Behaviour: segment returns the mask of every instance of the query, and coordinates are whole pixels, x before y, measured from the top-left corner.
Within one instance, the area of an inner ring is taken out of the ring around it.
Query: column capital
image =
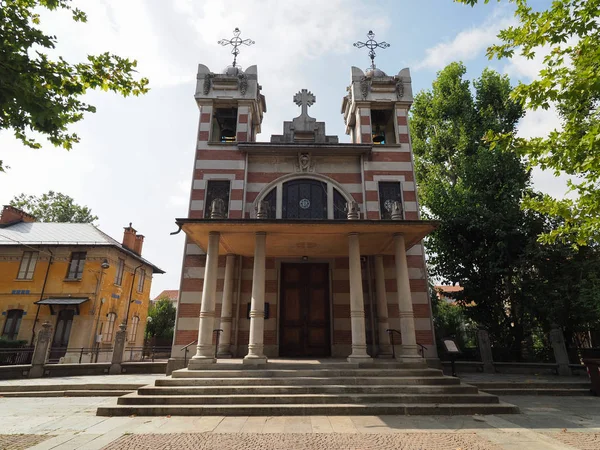
[[[357,236],[360,234],[357,232],[352,232],[348,233],[349,238],[351,236]]]
[[[220,236],[220,232],[216,231],[210,231],[209,234],[209,236]]]
[[[254,234],[257,236],[266,236],[267,233],[263,231],[258,231]]]

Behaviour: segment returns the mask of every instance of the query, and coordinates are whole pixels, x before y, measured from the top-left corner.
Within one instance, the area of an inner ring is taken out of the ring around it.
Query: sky
[[[317,101],[308,114],[326,123],[328,135],[338,135],[341,142],[348,142],[340,110],[352,66],[367,68],[370,63],[366,50],[352,47],[355,41],[365,41],[368,30],[373,30],[376,40],[388,41],[390,48],[377,51],[376,64],[390,76],[410,67],[414,93],[430,87],[438,71],[452,61],[464,61],[469,79],[478,77],[486,66],[509,75],[514,84],[531,80],[541,68],[541,56],[529,61],[516,56],[511,60],[487,60],[486,48],[497,41],[498,30],[515,23],[513,6],[507,2],[481,4],[473,8],[447,0],[247,0],[96,0],[73,2],[88,14],[88,23],[74,23],[67,12],[42,12],[42,29],[57,37],[56,53],[73,63],[85,59],[86,55],[109,51],[138,61],[139,74],[150,79],[150,93],[140,97],[123,98],[111,93],[91,92],[84,99],[98,108],[96,113],[71,127],[82,139],[70,152],[56,147],[41,138],[42,148],[34,151],[21,145],[9,131],[0,132],[0,157],[10,169],[0,176],[0,204],[6,204],[19,193],[39,195],[52,189],[73,197],[77,203],[90,207],[98,217],[99,228],[120,242],[124,227],[129,224],[146,236],[142,255],[168,273],[153,277],[152,297],[167,289],[179,289],[184,233],[172,237],[169,233],[176,231],[175,218],[187,216],[199,112],[194,100],[195,78],[199,62],[217,73],[233,62],[229,49],[216,44],[219,39],[229,39],[235,26],[241,28],[241,37],[253,39],[257,44],[242,48],[237,62],[244,68],[256,64],[267,106],[259,141],[269,141],[271,135],[282,133],[283,122],[299,115],[299,109],[291,99],[303,87],[315,93]],[[554,111],[529,112],[519,124],[520,136],[541,136],[561,125]],[[534,188],[561,197],[565,193],[565,179],[534,171]],[[529,0],[534,9],[547,9],[551,0]]]

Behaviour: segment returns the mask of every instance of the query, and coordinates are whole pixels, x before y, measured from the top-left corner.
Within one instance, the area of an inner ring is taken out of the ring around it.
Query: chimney
[[[11,224],[21,222],[35,222],[36,218],[32,215],[13,207],[9,205],[4,205],[2,213],[0,216],[0,224]]]
[[[123,246],[132,251],[135,251],[136,234],[136,230],[132,228],[132,223],[130,223],[129,226],[124,228],[124,232],[122,244]]]
[[[139,234],[135,236],[135,240],[134,247],[133,251],[137,254],[141,256],[144,239],[144,235]]]

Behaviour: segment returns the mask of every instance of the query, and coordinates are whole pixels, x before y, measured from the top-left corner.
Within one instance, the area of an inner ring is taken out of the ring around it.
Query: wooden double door
[[[309,264],[285,263],[281,265],[281,293],[280,297],[281,305],[279,343],[279,356],[298,357],[325,357],[331,355],[330,336],[329,274],[329,265],[320,263]]]

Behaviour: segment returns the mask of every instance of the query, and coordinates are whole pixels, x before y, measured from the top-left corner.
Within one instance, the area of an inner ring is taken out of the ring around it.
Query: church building
[[[326,135],[326,126],[309,115],[309,107],[317,101],[315,94],[304,88],[289,95],[299,108],[299,116],[283,123],[282,133],[260,143],[257,139],[268,106],[261,90],[257,65],[243,69],[235,64],[215,73],[201,63],[198,68],[195,98],[200,112],[188,217],[175,219],[186,238],[170,370],[185,367],[196,369],[208,368],[219,358],[243,358],[244,364],[263,364],[273,358],[341,358],[360,363],[394,356],[402,362],[437,358],[422,239],[434,229],[436,223],[420,219],[407,114],[413,100],[409,68],[389,76],[373,64],[367,72],[352,66],[346,94],[341,100],[341,116],[351,143],[340,143],[337,136]]]

